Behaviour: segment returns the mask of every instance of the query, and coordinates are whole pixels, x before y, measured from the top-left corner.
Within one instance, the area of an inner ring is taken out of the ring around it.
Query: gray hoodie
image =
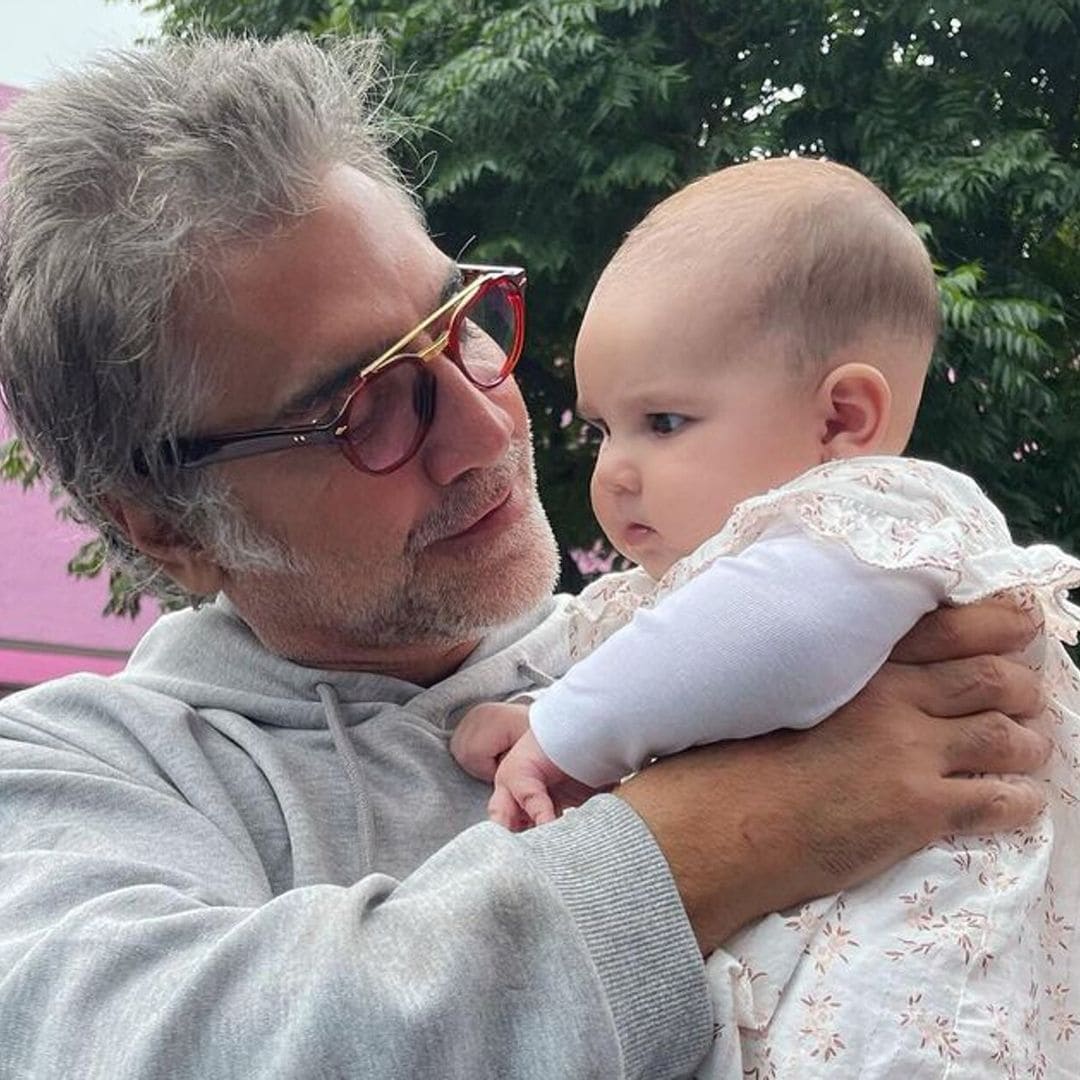
[[[447,753],[448,731],[465,706],[535,686],[538,667],[555,676],[566,669],[561,601],[554,599],[521,623],[490,635],[462,669],[432,689],[377,675],[320,671],[292,664],[266,651],[226,602],[160,619],[118,677],[74,676],[0,701],[0,1077],[204,1080],[221,1077],[523,1078],[668,1077],[688,1075],[707,1049],[713,1022],[700,956],[665,863],[641,820],[615,796],[599,796],[554,824],[517,837],[483,821],[487,788],[461,772]]]

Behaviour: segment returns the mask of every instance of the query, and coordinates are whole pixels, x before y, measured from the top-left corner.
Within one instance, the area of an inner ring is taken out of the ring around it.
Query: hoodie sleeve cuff
[[[603,794],[551,824],[521,835],[531,857],[551,880],[581,932],[605,990],[622,1048],[627,1077],[684,1076],[692,1072],[708,1050],[713,1028],[713,1011],[708,995],[702,957],[667,864],[645,824],[622,799]]]

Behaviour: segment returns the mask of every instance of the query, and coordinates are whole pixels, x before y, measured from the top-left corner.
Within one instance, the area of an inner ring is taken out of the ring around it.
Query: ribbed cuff
[[[521,835],[530,855],[552,881],[574,919],[593,958],[609,1002],[623,1052],[626,1076],[655,1079],[690,1075],[709,1049],[713,1018],[700,951],[666,862],[642,819],[620,798],[603,794],[551,824]]]

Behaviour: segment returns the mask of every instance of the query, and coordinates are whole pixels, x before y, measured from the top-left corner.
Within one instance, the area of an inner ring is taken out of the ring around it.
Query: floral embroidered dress
[[[1060,642],[1076,640],[1080,612],[1066,600],[1066,590],[1080,586],[1080,562],[1046,544],[1023,549],[1012,542],[1002,515],[970,479],[938,465],[908,459],[876,457],[827,464],[735,508],[724,529],[654,583],[640,569],[601,580],[582,593],[568,626],[571,657],[584,658],[642,609],[650,609],[723,558],[736,557],[777,532],[840,547],[860,564],[899,575],[931,573],[945,601],[961,605],[1011,592],[1041,610],[1046,630],[1029,655],[1042,668],[1049,702],[1041,723],[1056,745],[1043,775],[1048,789],[1048,809],[1027,828],[989,837],[947,837],[856,889],[765,918],[745,929],[709,958],[707,969],[718,1018],[713,1049],[697,1075],[704,1080],[835,1077],[1035,1078],[1080,1077],[1080,678]],[[756,733],[727,727],[716,739]]]

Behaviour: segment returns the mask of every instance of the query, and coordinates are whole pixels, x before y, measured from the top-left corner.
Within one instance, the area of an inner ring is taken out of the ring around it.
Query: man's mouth
[[[504,525],[527,509],[534,484],[531,463],[531,452],[527,443],[513,445],[503,463],[464,479],[446,492],[440,504],[428,513],[410,533],[406,542],[405,551],[407,555],[415,555],[433,546],[455,542],[487,531],[489,526]]]
[[[477,536],[496,527],[502,523],[502,518],[507,517],[515,490],[511,486],[498,498],[456,530],[440,538],[439,543],[456,541]]]

